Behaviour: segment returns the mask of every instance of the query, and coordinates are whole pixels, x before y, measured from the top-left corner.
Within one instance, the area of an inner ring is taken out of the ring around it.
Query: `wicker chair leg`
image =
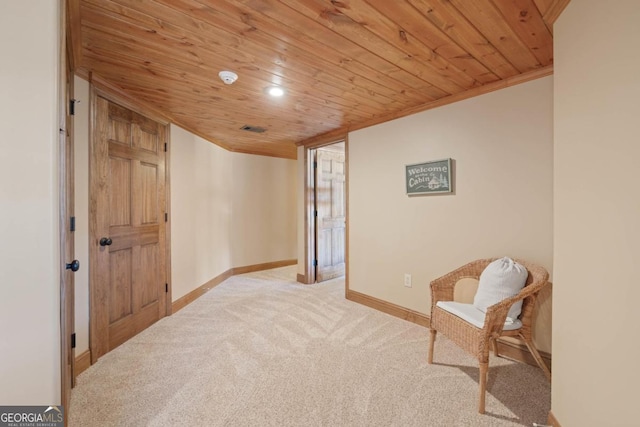
[[[479,381],[480,387],[479,404],[479,408],[478,412],[481,414],[485,414],[485,404],[486,388],[488,372],[488,362],[479,362]]]
[[[546,365],[540,354],[535,346],[532,341],[528,340],[524,340],[530,352],[533,356],[539,366],[545,374],[549,382],[551,382],[551,375],[550,371]]]
[[[432,364],[433,362],[433,357],[434,347],[437,331],[434,329],[430,329],[430,339],[428,355],[428,364]]]
[[[492,342],[493,351],[495,356],[498,357],[499,357],[499,353],[497,339],[493,339]]]

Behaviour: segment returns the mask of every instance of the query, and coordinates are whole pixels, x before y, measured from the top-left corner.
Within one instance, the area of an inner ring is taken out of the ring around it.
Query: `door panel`
[[[159,280],[158,273],[155,267],[158,263],[158,244],[148,244],[140,247],[140,266],[143,271],[147,271],[148,273],[140,278],[141,282],[141,307],[145,307],[159,300],[159,290],[157,284]]]
[[[344,152],[320,148],[316,152],[317,169],[316,180],[316,198],[317,222],[316,226],[317,232],[317,264],[316,278],[318,282],[345,275],[345,217],[346,213],[345,186],[345,156]]]
[[[131,161],[127,159],[115,158],[109,158],[110,171],[111,189],[109,193],[109,216],[111,225],[129,225],[131,216],[131,196],[130,192],[131,174]]]
[[[119,345],[166,315],[166,228],[164,217],[166,203],[165,184],[165,155],[166,127],[137,113],[97,96],[95,101],[96,121],[91,158],[92,162],[92,199],[90,216],[92,220],[92,239],[95,243],[93,250],[96,271],[92,276],[92,311],[91,338],[92,354],[95,348],[96,358]],[[111,238],[111,245],[98,246],[102,237]],[[104,307],[99,302],[105,301]],[[107,171],[103,176],[101,170]]]
[[[132,249],[126,249],[110,253],[110,264],[109,287],[109,302],[108,306],[109,310],[109,324],[112,324],[132,314],[132,280],[131,276],[132,256]]]
[[[158,222],[158,199],[157,195],[158,181],[158,169],[156,165],[145,163],[140,163],[140,185],[141,183],[140,193],[136,199],[141,203],[141,224],[154,224]]]

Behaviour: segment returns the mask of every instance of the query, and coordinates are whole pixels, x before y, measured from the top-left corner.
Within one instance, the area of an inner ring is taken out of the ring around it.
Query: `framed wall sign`
[[[438,160],[415,164],[406,165],[405,170],[406,191],[407,195],[417,195],[443,193],[452,193],[451,159]]]

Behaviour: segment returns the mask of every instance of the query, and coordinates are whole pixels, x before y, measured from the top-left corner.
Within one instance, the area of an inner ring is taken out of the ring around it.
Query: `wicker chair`
[[[525,342],[529,350],[550,381],[551,374],[534,345],[532,339],[532,316],[536,298],[541,289],[548,284],[548,272],[542,267],[519,260],[515,260],[524,266],[529,273],[525,286],[518,295],[504,300],[488,308],[485,316],[483,329],[478,328],[457,316],[435,305],[440,301],[453,301],[455,284],[462,278],[473,278],[478,279],[485,267],[495,259],[483,259],[472,262],[449,273],[431,282],[431,311],[430,340],[428,356],[428,364],[433,363],[433,355],[435,339],[438,332],[442,333],[466,351],[478,358],[479,364],[479,384],[480,388],[479,405],[479,413],[483,414],[485,410],[485,399],[490,345],[498,357],[498,349],[496,339],[502,336],[511,336],[519,338]],[[509,308],[518,300],[523,300],[522,311],[519,317],[523,326],[515,330],[503,330]]]

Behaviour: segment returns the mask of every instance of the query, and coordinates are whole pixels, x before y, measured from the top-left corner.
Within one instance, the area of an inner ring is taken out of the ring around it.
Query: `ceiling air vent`
[[[241,130],[257,133],[262,133],[266,131],[266,129],[258,126],[254,126],[246,125],[242,127],[241,126]]]

